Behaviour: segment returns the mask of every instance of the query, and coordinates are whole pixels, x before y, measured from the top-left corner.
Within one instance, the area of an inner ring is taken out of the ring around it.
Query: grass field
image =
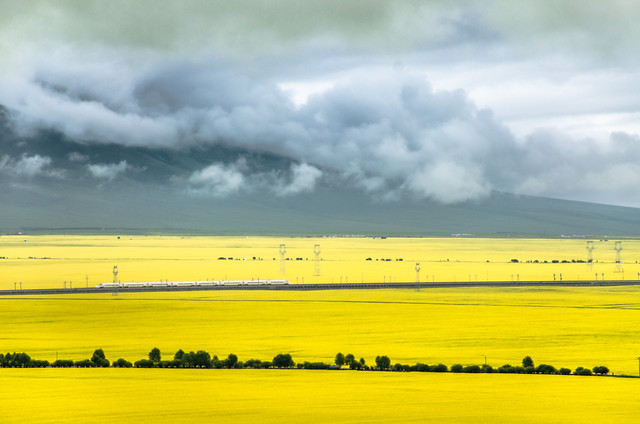
[[[530,280],[591,280],[595,278],[640,280],[640,240],[624,240],[622,244],[622,272],[616,272],[614,241],[594,240],[593,265],[570,262],[587,259],[586,241],[582,239],[391,238],[331,238],[227,237],[129,236],[0,236],[0,270],[0,289],[29,288],[78,287],[113,281],[113,265],[118,265],[120,281],[172,281],[222,279],[265,279],[288,278],[292,283],[389,282],[415,282],[418,276],[421,282],[443,281]],[[314,247],[320,245],[320,275],[316,275]],[[279,246],[285,244],[285,267],[282,275]],[[416,262],[421,263],[419,276],[415,270]],[[511,259],[517,259],[520,263],[510,263]],[[234,260],[219,260],[220,256]]]
[[[593,377],[517,375],[473,375],[421,373],[395,373],[335,371],[259,370],[30,369],[4,369],[0,374],[0,422],[7,424],[68,422],[87,423],[179,423],[183,422],[268,423],[352,423],[356,422],[383,423],[394,422],[485,423],[636,423],[640,404],[638,380]]]

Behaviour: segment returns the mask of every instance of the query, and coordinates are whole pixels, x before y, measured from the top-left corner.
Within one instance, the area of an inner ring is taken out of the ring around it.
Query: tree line
[[[102,349],[96,349],[90,358],[76,361],[68,360],[57,360],[53,362],[32,359],[27,353],[14,353],[0,354],[0,368],[66,367],[178,368],[225,368],[229,369],[250,368],[255,369],[276,368],[320,369],[331,370],[343,369],[360,370],[410,372],[490,373],[543,374],[578,375],[606,375],[611,372],[607,366],[596,366],[592,368],[577,367],[573,372],[567,368],[556,368],[548,363],[535,366],[531,356],[526,356],[520,365],[513,366],[508,364],[495,368],[488,364],[478,365],[453,364],[450,368],[443,364],[432,365],[417,363],[413,365],[397,363],[392,365],[389,357],[385,355],[377,356],[374,364],[368,365],[364,358],[357,359],[353,354],[337,353],[332,363],[304,361],[296,364],[290,354],[279,353],[270,362],[251,358],[243,362],[233,353],[222,359],[203,350],[186,352],[181,349],[176,352],[171,360],[162,360],[161,350],[155,346],[149,353],[147,358],[132,363],[122,358],[117,359],[112,363],[107,359]]]

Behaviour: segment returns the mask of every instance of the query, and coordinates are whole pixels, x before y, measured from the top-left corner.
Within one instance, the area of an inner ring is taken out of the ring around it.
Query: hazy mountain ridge
[[[69,229],[93,231],[113,229],[118,231],[159,232],[163,231],[220,234],[367,234],[412,235],[461,233],[480,234],[512,233],[557,235],[570,234],[640,235],[640,209],[493,192],[487,199],[447,205],[427,200],[386,201],[356,190],[340,186],[327,175],[328,183],[314,187],[314,191],[285,196],[269,190],[269,186],[277,184],[275,177],[286,176],[293,162],[286,158],[267,153],[252,152],[219,144],[189,149],[152,149],[141,147],[75,142],[56,132],[46,131],[27,137],[18,136],[11,127],[6,111],[0,111],[0,160],[5,157],[4,168],[0,167],[0,233],[39,229],[54,232]],[[261,188],[220,197],[190,193],[184,183],[193,173],[214,163],[233,164],[240,159],[258,175],[264,176]],[[125,160],[122,172],[100,178],[89,170],[92,165],[115,166]],[[21,159],[41,158],[38,162],[21,164]]]

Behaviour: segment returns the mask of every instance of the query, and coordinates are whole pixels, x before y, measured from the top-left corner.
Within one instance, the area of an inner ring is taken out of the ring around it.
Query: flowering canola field
[[[377,355],[388,355],[393,363],[463,364],[518,365],[526,354],[539,363],[570,368],[605,365],[617,374],[637,374],[640,349],[640,286],[602,287],[552,287],[547,287],[356,290],[294,292],[284,291],[221,291],[0,297],[0,352],[24,351],[37,359],[87,359],[96,348],[102,348],[110,361],[122,357],[131,361],[145,358],[152,347],[159,347],[164,359],[170,359],[178,349],[207,351],[222,358],[233,352],[242,362],[250,358],[269,360],[278,353],[290,353],[295,361],[331,361],[337,352],[350,353],[372,365]],[[565,423],[636,422],[640,406],[640,380],[601,377],[309,371],[286,370],[54,369],[0,369],[0,422],[234,422],[453,422],[554,422]],[[538,279],[584,279],[597,272],[599,278],[634,279],[640,250],[637,240],[623,240],[623,274],[616,271],[614,241],[594,241],[594,265],[570,261],[586,259],[585,240],[479,239],[391,239],[227,237],[1,236],[0,245],[0,289],[13,289],[14,281],[30,288],[94,285],[112,279],[111,269],[117,264],[121,281],[281,278],[280,244],[285,244],[284,276],[293,282],[417,281],[481,280]],[[320,275],[315,275],[314,244],[321,244]],[[420,275],[415,272],[415,262],[420,262]]]
[[[23,351],[38,359],[87,359],[96,348],[103,348],[108,359],[124,358],[132,362],[144,358],[156,345],[169,360],[177,350],[205,350],[222,358],[233,352],[242,360],[251,359],[270,360],[278,353],[291,353],[295,361],[331,361],[337,352],[352,353],[372,364],[377,355],[388,355],[393,362],[410,363],[481,364],[486,359],[494,368],[505,364],[517,365],[528,354],[537,362],[570,368],[606,365],[615,373],[637,374],[640,350],[640,286],[621,287],[535,288],[497,288],[350,290],[295,292],[283,291],[225,291],[149,293],[0,297],[1,351]]]
[[[66,422],[75,423],[147,423],[217,422],[232,423],[352,423],[357,422],[380,423],[398,422],[409,423],[435,422],[442,423],[636,423],[640,405],[638,384],[636,380],[566,376],[356,372],[277,370],[190,370],[124,369],[5,369],[0,371],[0,421],[5,424]]]
[[[593,240],[593,264],[584,263],[588,257],[585,239],[393,238],[376,238],[230,237],[128,236],[38,236],[17,235],[0,237],[0,289],[84,287],[113,281],[112,267],[118,265],[118,279],[123,282],[246,279],[287,279],[293,283],[400,282],[486,281],[567,280],[640,280],[640,240],[630,239],[622,241],[621,265],[616,264],[615,240]],[[284,245],[284,261],[281,261],[280,245]],[[317,262],[314,248],[317,244],[320,251]],[[421,270],[416,273],[416,262]]]

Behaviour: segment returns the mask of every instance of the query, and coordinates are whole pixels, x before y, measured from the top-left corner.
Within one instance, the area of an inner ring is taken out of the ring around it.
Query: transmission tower
[[[593,252],[594,246],[593,241],[587,241],[586,246],[586,247],[588,254],[587,261],[588,265],[588,269],[592,269],[593,267]]]
[[[616,253],[616,264],[615,271],[613,271],[617,273],[621,273],[623,272],[623,268],[621,258],[621,252],[622,250],[621,241],[616,241],[615,244],[614,249]]]
[[[321,274],[321,259],[320,257],[321,251],[319,243],[314,245],[314,249],[313,251],[315,256],[314,263],[314,276],[320,276]]]
[[[280,274],[285,275],[286,273],[285,264],[285,260],[286,248],[285,244],[280,244],[279,248],[280,258]]]
[[[113,283],[117,284],[118,282],[118,269],[117,265],[113,267]]]

